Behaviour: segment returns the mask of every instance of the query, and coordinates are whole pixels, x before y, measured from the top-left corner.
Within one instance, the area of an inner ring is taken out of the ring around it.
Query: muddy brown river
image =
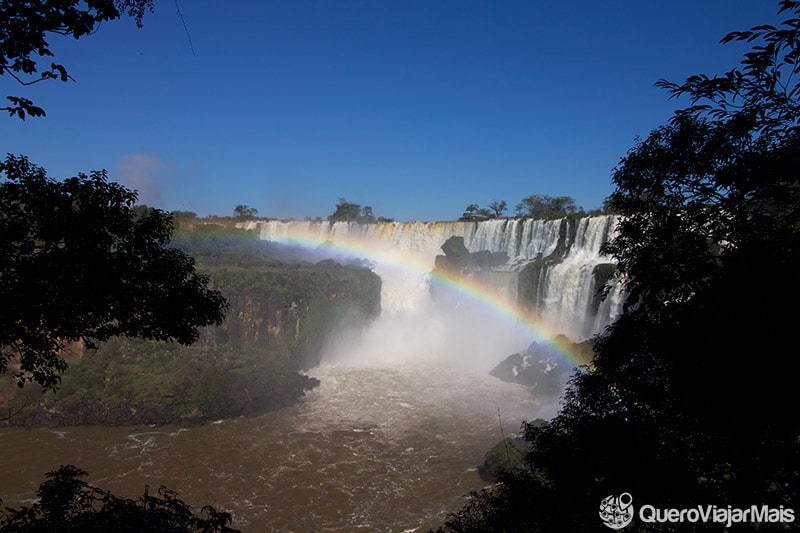
[[[501,438],[498,409],[506,435],[519,431],[521,421],[534,419],[540,408],[525,387],[501,382],[484,374],[458,374],[442,368],[367,368],[327,365],[310,372],[322,381],[300,404],[257,417],[220,420],[200,427],[80,427],[20,429],[0,429],[0,493],[5,505],[15,507],[32,501],[45,472],[69,463],[89,471],[88,481],[120,496],[137,497],[148,484],[151,491],[162,485],[178,491],[181,498],[197,509],[207,503],[234,514],[234,527],[250,532],[366,531],[419,532],[441,524],[447,513],[459,509],[468,491],[486,486],[475,471],[486,450]]]

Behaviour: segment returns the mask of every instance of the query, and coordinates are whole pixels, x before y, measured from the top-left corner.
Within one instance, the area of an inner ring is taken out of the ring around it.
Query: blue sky
[[[5,153],[26,154],[56,179],[105,167],[112,178],[138,190],[141,202],[168,210],[190,210],[202,215],[230,215],[237,203],[255,207],[261,216],[303,218],[330,215],[338,198],[373,207],[374,214],[400,220],[454,220],[468,204],[505,200],[511,208],[531,194],[568,195],[586,209],[597,208],[612,190],[611,171],[639,136],[644,137],[688,102],[671,100],[653,84],[661,77],[678,82],[695,73],[721,73],[737,64],[745,48],[718,43],[726,32],[779,21],[776,2],[761,0],[474,1],[470,0],[178,1],[192,46],[173,2],[156,0],[156,12],[146,17],[141,30],[129,19],[105,23],[97,33],[82,40],[53,36],[52,48],[77,82],[46,82],[30,88],[17,87],[7,76],[0,77],[2,95],[27,96],[45,108],[48,117],[24,121],[0,117],[0,145]]]

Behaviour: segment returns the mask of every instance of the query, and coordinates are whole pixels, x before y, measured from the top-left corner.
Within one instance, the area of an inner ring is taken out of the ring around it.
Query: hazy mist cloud
[[[160,156],[154,153],[134,153],[123,156],[118,166],[117,179],[120,183],[139,192],[139,203],[151,205],[157,204],[160,199],[163,187],[161,182],[166,166]]]

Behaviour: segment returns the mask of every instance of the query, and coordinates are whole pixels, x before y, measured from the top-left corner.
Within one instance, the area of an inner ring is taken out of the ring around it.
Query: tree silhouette
[[[576,214],[580,211],[573,198],[566,196],[555,197],[547,195],[541,195],[537,194],[523,198],[516,208],[517,215],[537,219],[553,219],[562,218],[572,214]]]
[[[328,221],[353,221],[357,220],[361,213],[361,205],[352,202],[348,202],[345,198],[338,198],[334,213],[328,216]]]
[[[256,216],[258,212],[257,208],[253,208],[242,204],[237,204],[234,209],[234,217],[242,219],[251,218]]]
[[[480,208],[478,204],[470,204],[466,207],[464,212],[459,219],[459,221],[476,221],[485,220],[491,218],[492,212],[485,208]]]
[[[54,388],[67,365],[62,352],[69,343],[81,340],[88,345],[119,335],[177,341],[187,345],[198,338],[199,327],[221,323],[227,305],[220,293],[208,287],[208,278],[195,272],[193,259],[182,252],[167,246],[173,229],[171,216],[158,209],[135,209],[136,193],[108,180],[104,170],[59,181],[47,177],[45,170],[29,162],[27,158],[9,155],[0,166],[4,181],[0,181],[0,352],[0,372],[12,371],[20,386],[32,380],[47,388]],[[9,366],[14,359],[19,359],[13,368]]]
[[[345,198],[339,198],[334,213],[328,216],[328,220],[332,222],[343,221],[349,221],[363,223],[374,223],[376,220],[371,206],[362,206],[359,204],[347,201]],[[385,219],[381,217],[380,221],[387,221],[390,219]]]
[[[152,0],[95,0],[84,2],[77,0],[61,0],[57,2],[32,2],[28,0],[6,0],[0,4],[0,73],[16,81],[19,85],[27,86],[48,80],[58,80],[65,82],[72,79],[63,65],[51,61],[49,68],[40,69],[38,62],[54,56],[48,40],[50,34],[70,36],[76,39],[91,35],[102,22],[118,18],[124,13],[134,18],[140,28],[145,12],[153,9]],[[45,111],[27,98],[18,96],[6,96],[11,104],[0,109],[23,120],[28,116],[45,116]]]
[[[177,493],[162,486],[156,495],[151,495],[146,487],[144,494],[136,500],[120,498],[81,479],[88,473],[69,464],[46,474],[46,480],[41,484],[37,493],[39,501],[30,506],[19,509],[6,508],[0,515],[0,532],[82,533],[129,532],[234,533],[239,531],[229,527],[233,517],[228,513],[217,511],[213,506],[204,506],[199,514],[194,513],[189,505],[179,499]]]
[[[494,218],[500,218],[507,209],[507,204],[505,200],[500,201],[494,200],[489,204],[489,208],[492,212]]]
[[[779,12],[791,15],[779,28],[766,25],[727,35],[721,42],[741,41],[754,43],[738,68],[719,76],[694,75],[681,84],[658,82],[674,96],[688,96],[692,104],[634,146],[614,171],[615,190],[609,203],[622,217],[617,236],[604,250],[617,258],[618,274],[630,292],[626,311],[595,343],[595,360],[572,378],[557,417],[542,427],[527,426],[527,470],[507,477],[501,487],[478,495],[468,507],[452,516],[444,528],[455,532],[508,523],[507,531],[582,531],[602,528],[596,513],[601,499],[628,491],[637,502],[678,509],[711,504],[721,507],[748,508],[753,504],[797,509],[800,502],[800,419],[800,390],[795,384],[794,353],[786,347],[796,318],[786,304],[800,298],[796,275],[800,268],[800,106],[797,76],[800,72],[800,1],[779,1]],[[674,531],[675,524],[639,524],[648,531]],[[758,531],[786,530],[787,524],[764,522]],[[727,530],[724,522],[698,525],[704,531]]]

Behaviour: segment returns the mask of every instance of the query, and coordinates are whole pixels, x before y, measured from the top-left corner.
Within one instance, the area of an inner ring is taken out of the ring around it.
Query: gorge
[[[7,462],[20,457],[26,466],[0,481],[0,491],[7,506],[30,500],[43,472],[71,462],[90,472],[91,480],[124,497],[139,494],[145,484],[174,487],[192,505],[211,503],[234,514],[234,526],[246,531],[330,530],[420,531],[438,525],[446,513],[459,507],[465,494],[485,484],[475,471],[484,454],[504,434],[514,434],[522,421],[553,415],[562,385],[533,388],[498,380],[487,372],[510,354],[524,352],[532,342],[550,346],[555,360],[543,362],[543,375],[554,363],[566,368],[579,362],[572,350],[552,343],[557,334],[579,342],[602,330],[621,310],[623,293],[616,285],[602,302],[596,293],[614,269],[599,248],[614,233],[615,216],[539,221],[519,219],[460,222],[358,224],[311,221],[253,221],[242,224],[268,246],[275,242],[300,263],[270,264],[269,260],[222,257],[207,235],[191,246],[203,251],[198,262],[227,293],[232,307],[221,328],[204,332],[196,357],[211,356],[236,361],[236,349],[255,354],[277,353],[296,368],[307,368],[300,385],[316,379],[319,383],[293,404],[277,403],[268,411],[208,412],[210,422],[199,426],[177,415],[164,425],[124,418],[120,427],[87,426],[0,428],[0,452]],[[247,369],[224,367],[228,387],[255,387],[260,381],[237,381]],[[174,403],[175,391],[147,396]],[[212,379],[220,368],[189,375]],[[128,361],[135,349],[123,346],[122,359]],[[80,422],[66,417],[67,425]]]

